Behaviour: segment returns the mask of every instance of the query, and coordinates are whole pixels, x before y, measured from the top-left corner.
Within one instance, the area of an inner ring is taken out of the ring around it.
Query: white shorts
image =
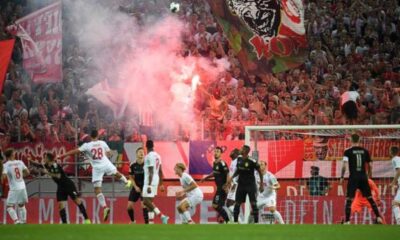
[[[397,190],[397,192],[395,196],[394,201],[395,202],[400,204],[400,185]]]
[[[188,201],[189,205],[191,208],[195,208],[196,206],[202,202],[204,197],[202,193],[201,195],[199,194],[194,194],[186,197],[183,201],[186,200]]]
[[[19,190],[10,190],[8,194],[7,201],[7,205],[24,204],[28,203],[28,198],[26,189],[21,189]]]
[[[257,199],[257,206],[261,211],[261,208],[266,207],[276,207],[276,195],[272,195],[267,197],[263,196],[258,196]]]
[[[238,184],[237,183],[233,183],[227,195],[227,199],[235,201],[236,197],[236,192]]]
[[[143,188],[142,193],[142,197],[145,198],[153,198],[157,195],[158,185],[144,185]],[[151,192],[149,194],[148,191],[149,186],[151,188]]]
[[[93,168],[92,171],[92,183],[97,182],[102,182],[104,174],[105,175],[113,175],[117,173],[117,168],[111,163],[110,163],[101,167]],[[100,185],[101,187],[101,184]]]

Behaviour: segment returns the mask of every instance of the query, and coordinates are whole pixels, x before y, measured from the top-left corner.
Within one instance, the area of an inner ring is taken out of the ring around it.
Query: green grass
[[[136,240],[148,239],[155,240],[167,240],[165,239],[177,240],[181,239],[186,240],[231,240],[270,239],[311,240],[330,240],[336,239],[341,240],[398,239],[400,238],[400,230],[399,226],[380,225],[2,225],[0,228],[0,240],[22,240],[26,239],[33,240],[44,240],[48,239],[55,240],[67,239],[76,240],[80,239],[91,240],[103,239],[110,240],[125,240],[123,239]]]

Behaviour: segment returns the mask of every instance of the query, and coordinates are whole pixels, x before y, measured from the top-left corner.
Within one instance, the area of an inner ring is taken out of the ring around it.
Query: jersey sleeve
[[[348,162],[349,160],[348,152],[347,149],[344,153],[343,160],[342,158],[343,162]]]
[[[79,151],[82,152],[88,152],[88,145],[89,144],[85,143],[83,144],[79,147]]]
[[[154,157],[155,156],[147,155],[145,159],[145,163],[146,167],[154,167],[155,164]]]
[[[271,173],[270,178],[270,183],[273,185],[278,184],[278,182],[277,178],[273,175]]]
[[[6,168],[7,170],[6,164],[3,164],[3,167],[2,174],[7,174]]]
[[[188,174],[184,174],[183,177],[183,182],[187,184],[188,185],[189,185],[194,181],[192,177]]]
[[[400,158],[395,158],[393,162],[393,165],[394,169],[399,169],[400,167]]]

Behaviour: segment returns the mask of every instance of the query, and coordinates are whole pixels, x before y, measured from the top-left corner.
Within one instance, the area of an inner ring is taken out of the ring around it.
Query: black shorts
[[[213,199],[212,204],[215,205],[221,206],[221,207],[225,205],[225,203],[227,196],[226,192],[223,190],[217,190],[215,194]]]
[[[358,118],[358,109],[356,103],[357,102],[351,101],[346,101],[342,106],[342,113],[349,119],[354,119],[354,120]]]
[[[58,202],[63,201],[67,201],[68,199],[68,195],[72,200],[76,200],[80,195],[76,188],[74,184],[67,184],[69,185],[62,186],[58,186],[57,189],[57,194],[56,192],[57,200]]]
[[[141,193],[139,192],[135,192],[137,191],[133,188],[132,188],[129,195],[128,200],[132,202],[136,202],[140,199],[141,200],[143,199]],[[142,187],[139,188],[142,190]]]
[[[349,198],[354,198],[355,196],[356,190],[359,189],[364,197],[367,198],[371,196],[371,191],[370,187],[368,183],[368,177],[366,176],[362,176],[360,177],[355,177],[349,178],[347,186],[347,192],[346,197]]]
[[[257,189],[256,184],[247,184],[242,186],[242,184],[239,184],[237,188],[236,194],[235,201],[240,204],[245,202],[246,201],[246,197],[248,194],[250,202],[256,202]]]

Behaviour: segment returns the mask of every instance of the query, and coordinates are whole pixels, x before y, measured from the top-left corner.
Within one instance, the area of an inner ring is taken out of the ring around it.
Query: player
[[[10,189],[8,195],[6,203],[7,207],[7,211],[15,224],[26,224],[27,214],[25,204],[28,203],[28,198],[24,178],[28,176],[30,173],[28,169],[24,163],[20,160],[15,160],[15,156],[14,149],[8,149],[4,152],[7,162],[4,163],[2,174],[2,182],[7,178],[8,180]],[[18,207],[18,216],[15,210],[16,204]]]
[[[161,211],[154,205],[153,200],[157,193],[158,186],[160,185],[160,190],[164,191],[162,183],[163,177],[161,157],[158,153],[154,151],[154,142],[151,140],[147,140],[146,143],[147,154],[144,161],[144,184],[142,193],[144,205],[149,209],[149,220],[151,224],[154,220],[154,214],[160,217],[163,224],[167,224],[169,217],[161,213]]]
[[[351,134],[351,140],[352,146],[346,150],[345,150],[344,154],[342,167],[341,174],[340,183],[343,183],[344,175],[346,171],[346,165],[349,165],[349,178],[347,186],[347,191],[345,209],[345,224],[350,224],[351,205],[355,196],[356,189],[360,189],[364,197],[366,197],[372,208],[376,217],[376,222],[382,224],[383,222],[376,204],[372,197],[371,190],[368,184],[368,176],[367,172],[366,167],[368,167],[368,173],[372,173],[372,167],[370,163],[371,161],[369,152],[365,149],[359,146],[360,144],[360,136],[357,134]]]
[[[229,222],[229,218],[227,213],[223,207],[224,207],[227,195],[224,189],[227,181],[227,177],[229,176],[229,170],[227,164],[220,158],[223,152],[221,147],[216,147],[214,151],[214,155],[213,172],[203,178],[201,181],[202,182],[213,177],[214,177],[215,183],[217,188],[213,199],[212,206],[219,214],[224,220],[227,224]]]
[[[267,206],[268,211],[272,214],[279,224],[284,224],[283,218],[282,217],[280,213],[276,210],[277,198],[276,190],[280,188],[280,185],[276,178],[272,173],[268,171],[268,166],[266,162],[262,161],[261,163],[260,161],[260,169],[263,175],[264,191],[259,193],[258,197],[257,198],[257,205],[258,209],[262,209]]]
[[[191,216],[195,214],[196,206],[202,202],[203,198],[203,193],[190,175],[184,172],[186,170],[186,166],[182,163],[176,163],[174,170],[176,175],[180,177],[180,182],[183,188],[183,190],[176,193],[177,199],[182,199],[178,205],[177,209],[181,217],[183,223],[194,224]]]
[[[229,216],[231,220],[233,220],[233,216],[234,210],[235,201],[237,185],[237,176],[236,178],[232,179],[232,183],[229,185],[227,185],[227,192],[228,190],[227,199],[226,205],[227,207]],[[232,177],[236,170],[237,160],[237,159],[240,154],[240,150],[236,148],[231,151],[230,155],[231,161],[232,159],[229,169],[229,176]]]
[[[82,201],[79,197],[79,194],[72,180],[68,178],[63,169],[55,160],[55,156],[50,153],[46,153],[45,158],[44,165],[38,163],[30,160],[31,164],[39,168],[41,168],[43,173],[49,175],[54,181],[57,185],[57,191],[56,198],[58,203],[59,213],[63,224],[67,224],[67,215],[65,207],[65,203],[67,202],[69,196],[74,202],[78,207],[81,213],[84,218],[84,224],[90,224],[91,222],[88,216],[84,205]]]
[[[115,176],[118,180],[122,181],[128,188],[131,187],[132,183],[129,179],[128,181],[125,176],[118,172],[115,166],[111,162],[108,157],[110,156],[110,149],[107,144],[103,141],[98,139],[98,131],[93,129],[90,136],[92,141],[83,144],[79,148],[71,150],[66,153],[59,156],[60,159],[66,156],[73,155],[83,152],[89,160],[92,167],[92,182],[94,186],[94,190],[97,198],[100,205],[103,209],[103,221],[107,221],[111,209],[107,206],[105,198],[102,192],[102,181],[104,175],[111,175]]]
[[[370,210],[372,210],[371,206],[368,201],[362,194],[360,190],[357,190],[355,196],[355,197],[351,206],[351,212],[352,214],[357,213],[361,213],[364,207],[366,207]],[[372,197],[375,202],[376,202],[378,206],[381,203],[379,190],[375,183],[372,179],[368,179],[368,184],[371,190]],[[381,213],[380,215],[382,219],[383,223],[385,223],[385,221]]]
[[[244,144],[241,150],[241,155],[237,159],[237,167],[235,172],[232,177],[229,177],[228,181],[229,185],[234,177],[238,176],[238,183],[236,195],[235,199],[234,216],[234,222],[237,223],[240,211],[240,205],[246,201],[246,197],[248,194],[250,201],[251,205],[255,223],[258,223],[258,219],[259,211],[258,212],[256,197],[257,189],[254,171],[257,170],[260,176],[264,176],[263,175],[260,169],[260,166],[256,160],[249,157],[250,147]],[[260,177],[260,182],[259,191],[262,192],[264,191],[263,177]]]
[[[393,145],[390,149],[390,154],[392,158],[392,161],[393,167],[395,171],[395,175],[392,182],[391,181],[391,186],[396,187],[398,188],[394,199],[392,203],[392,209],[396,222],[397,225],[400,225],[400,164],[399,147]]]
[[[130,165],[130,170],[129,177],[132,182],[133,187],[130,192],[128,202],[127,211],[131,221],[131,223],[135,223],[134,210],[134,203],[138,201],[139,199],[142,200],[142,192],[144,181],[144,168],[143,170],[144,162],[144,149],[140,146],[136,151],[136,161]],[[148,209],[142,204],[143,215],[145,223],[148,224],[149,222],[149,216]]]

